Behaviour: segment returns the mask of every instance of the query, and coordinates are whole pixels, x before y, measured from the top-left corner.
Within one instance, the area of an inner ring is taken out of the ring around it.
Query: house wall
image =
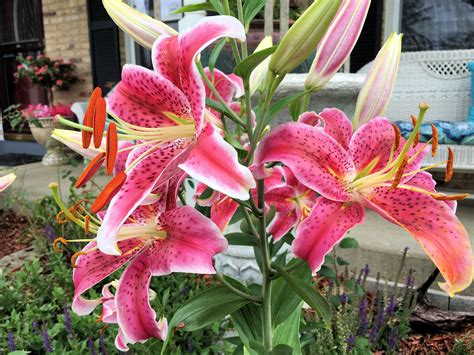
[[[52,58],[62,58],[65,60],[69,60],[77,64],[77,72],[84,80],[73,85],[69,91],[55,91],[55,103],[72,103],[76,101],[86,101],[90,94],[93,88],[89,36],[88,18],[87,9],[87,0],[42,0],[45,44],[45,53]]]

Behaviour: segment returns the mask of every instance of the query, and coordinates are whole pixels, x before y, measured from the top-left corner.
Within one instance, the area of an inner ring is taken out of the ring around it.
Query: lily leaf
[[[299,337],[299,332],[301,313],[301,304],[297,307],[287,319],[275,329],[273,339],[274,344],[278,346],[274,348],[272,353],[277,354],[301,354],[301,349]],[[280,349],[279,351],[276,349]]]
[[[233,322],[240,337],[244,345],[248,349],[253,349],[258,348],[258,344],[262,344],[262,331],[263,324],[261,316],[262,312],[261,307],[252,303],[249,303],[235,312],[231,315]]]
[[[254,69],[270,55],[276,50],[277,46],[275,46],[256,52],[249,56],[234,68],[234,73],[239,76],[245,80],[249,79],[250,75]]]
[[[198,11],[216,11],[213,5],[209,2],[203,2],[205,3],[192,4],[180,7],[180,8],[170,13],[173,14],[178,14],[186,12],[188,13]]]
[[[253,246],[257,246],[256,242],[255,241],[252,237],[252,236],[246,233],[230,233],[226,235],[225,236],[229,245]]]
[[[358,241],[354,238],[350,237],[346,237],[340,242],[339,247],[342,248],[358,248],[359,246],[359,245]]]
[[[244,2],[243,7],[243,11],[244,23],[246,31],[248,31],[250,24],[254,17],[258,14],[265,4],[266,0],[248,0]]]
[[[330,307],[327,301],[319,292],[315,290],[313,286],[298,279],[291,275],[287,272],[281,267],[276,264],[272,264],[274,268],[278,271],[278,274],[284,278],[288,283],[289,285],[293,287],[293,291],[299,295],[312,309],[318,313],[329,327],[331,323],[331,312]]]

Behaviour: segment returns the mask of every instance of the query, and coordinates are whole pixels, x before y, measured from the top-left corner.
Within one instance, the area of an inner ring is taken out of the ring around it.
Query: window
[[[474,0],[404,0],[402,4],[402,11],[401,32],[404,33],[403,44],[403,51],[445,50],[466,49],[474,48]]]
[[[2,0],[0,3],[0,45],[4,45],[14,43],[29,42],[42,41],[41,5],[40,0]]]

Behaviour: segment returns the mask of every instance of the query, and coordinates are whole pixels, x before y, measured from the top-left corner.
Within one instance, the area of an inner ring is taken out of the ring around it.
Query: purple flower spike
[[[340,301],[342,305],[343,305],[347,304],[349,299],[347,294],[346,293],[342,293],[339,297],[340,297]]]
[[[102,355],[107,355],[106,347],[105,344],[105,340],[103,334],[101,334],[99,338],[99,350],[101,354]]]
[[[355,337],[352,333],[345,341],[348,345],[347,351],[351,351],[354,347],[355,343]]]
[[[398,329],[399,328],[395,327],[393,328],[392,328],[391,332],[390,332],[388,344],[390,348],[394,350],[397,348],[398,340]]]
[[[56,235],[55,237],[55,232],[53,227],[49,225],[45,225],[44,228],[43,232],[50,242],[54,242]]]
[[[96,349],[95,348],[94,343],[90,337],[88,337],[87,340],[87,344],[90,350],[91,355],[97,355]]]
[[[43,324],[42,329],[42,334],[43,342],[47,352],[51,353],[53,352],[53,348],[52,348],[47,330],[46,326],[47,325]]]
[[[68,336],[72,336],[73,334],[72,322],[70,314],[68,310],[68,307],[66,303],[65,302],[63,309],[64,325]]]
[[[388,317],[392,316],[395,312],[396,308],[396,303],[393,296],[390,296],[388,300],[386,309],[386,313],[387,317]]]
[[[368,303],[366,299],[365,298],[360,301],[359,306],[359,314],[358,312],[359,320],[359,328],[357,334],[357,335],[361,336],[365,334],[366,331],[368,326],[367,309]]]
[[[8,338],[9,350],[12,352],[16,350],[16,347],[13,333],[9,331],[8,334]]]

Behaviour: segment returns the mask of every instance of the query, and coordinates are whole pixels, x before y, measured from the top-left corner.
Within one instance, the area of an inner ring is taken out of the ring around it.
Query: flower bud
[[[401,52],[402,40],[402,34],[392,33],[389,38],[379,52],[368,73],[357,100],[353,124],[354,130],[374,117],[379,116],[383,114],[387,106],[393,90],[397,75]]]
[[[120,28],[126,33],[130,35],[134,40],[144,47],[151,48],[155,40],[162,34],[173,35],[177,35],[177,32],[172,28],[162,22],[155,19],[136,10],[120,0],[103,0],[103,5],[109,15],[116,24]]]
[[[276,74],[283,75],[289,72],[303,62],[316,48],[331,22],[341,4],[342,0],[316,0],[291,27],[285,35],[273,55],[269,65],[269,69]]]
[[[266,73],[268,72],[268,68],[271,57],[270,55],[256,67],[252,72],[249,79],[250,93],[252,95],[262,86],[265,81]],[[273,43],[272,40],[272,36],[265,36],[259,44],[253,53],[272,47]]]
[[[371,2],[370,0],[345,0],[336,15],[322,39],[317,49],[316,55],[305,81],[305,86],[307,90],[317,90],[323,87],[342,66],[353,49],[359,37],[365,21]]]

